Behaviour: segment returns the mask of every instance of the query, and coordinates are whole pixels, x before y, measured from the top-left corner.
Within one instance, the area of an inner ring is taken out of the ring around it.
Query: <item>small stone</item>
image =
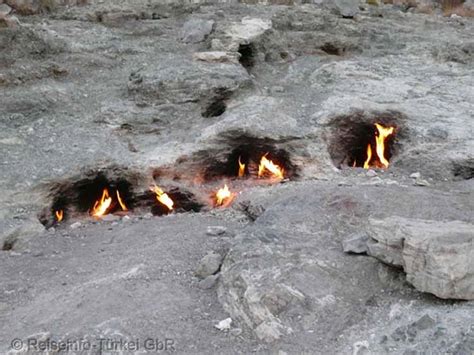
[[[223,258],[219,253],[211,252],[204,256],[201,260],[199,264],[195,273],[196,276],[203,279],[218,272],[222,263]]]
[[[126,215],[122,217],[122,222],[126,222],[131,221],[131,220],[130,216]]]
[[[357,0],[335,0],[334,3],[339,14],[344,18],[352,18],[358,14],[359,10],[359,1]]]
[[[207,235],[212,236],[219,236],[225,234],[225,233],[227,230],[227,228],[223,226],[208,226],[206,232]]]
[[[417,179],[421,178],[421,173],[417,172],[410,174],[410,178]]]
[[[121,218],[120,216],[112,214],[109,214],[102,217],[102,219],[103,221],[108,222],[112,222],[120,220]]]
[[[212,32],[214,25],[214,20],[193,19],[189,19],[183,26],[181,38],[183,42],[188,43],[198,43],[204,41],[208,35]]]
[[[229,317],[219,322],[218,324],[214,325],[214,327],[221,331],[228,331],[230,328],[232,321],[233,320]]]
[[[272,93],[283,93],[285,91],[284,87],[280,86],[273,86],[270,91]]]
[[[219,277],[218,273],[217,275],[211,275],[202,280],[198,283],[198,287],[201,289],[205,290],[213,288],[216,284],[219,278]]]
[[[229,333],[233,336],[238,336],[242,334],[242,329],[240,328],[235,328],[231,329]]]
[[[430,186],[430,183],[426,180],[419,178],[420,179],[416,179],[414,183],[417,186]]]
[[[233,52],[219,51],[209,51],[207,52],[197,52],[193,54],[193,58],[196,60],[214,63],[239,63],[239,57],[238,53]]]
[[[413,323],[412,322],[411,326],[418,330],[424,330],[428,329],[432,327],[436,324],[436,321],[427,314],[426,314]]]
[[[368,235],[364,233],[359,233],[361,234],[356,234],[351,236],[347,239],[342,241],[343,250],[345,253],[349,253],[362,254],[367,252],[368,251],[367,242],[369,240],[369,236]]]
[[[72,229],[76,229],[80,227],[81,227],[82,223],[81,225],[81,222],[76,222],[70,225],[71,230]]]
[[[146,213],[144,216],[143,214],[143,219],[151,219],[153,216],[154,215],[150,212]]]
[[[12,8],[6,4],[0,4],[0,15],[5,15],[3,16],[9,15],[12,10]]]
[[[378,175],[377,172],[371,169],[370,169],[366,172],[366,176],[370,177],[374,177]]]
[[[353,354],[356,355],[360,355],[365,354],[369,347],[369,342],[365,340],[363,341],[358,341],[353,344]]]

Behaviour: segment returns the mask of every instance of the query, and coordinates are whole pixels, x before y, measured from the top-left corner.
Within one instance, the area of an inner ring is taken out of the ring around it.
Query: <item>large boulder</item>
[[[224,92],[229,95],[240,88],[251,84],[251,80],[247,72],[240,65],[231,63],[207,63],[199,61],[187,60],[178,61],[170,56],[169,60],[163,60],[156,66],[150,67],[145,70],[135,72],[130,75],[128,86],[129,93],[136,98],[143,99],[150,99],[157,103],[170,103],[179,104],[197,102],[204,100]]]
[[[420,291],[432,293],[438,297],[446,299],[457,299],[474,300],[474,225],[460,221],[445,222],[393,217],[379,220],[371,219],[369,233],[368,254],[388,264],[403,268],[406,274],[407,281]]]

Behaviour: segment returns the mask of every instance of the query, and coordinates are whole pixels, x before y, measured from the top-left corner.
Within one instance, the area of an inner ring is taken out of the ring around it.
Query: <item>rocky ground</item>
[[[430,353],[470,354],[474,353],[474,140],[474,42],[473,18],[422,10],[402,3],[373,5],[343,1],[285,5],[237,2],[121,1],[90,1],[67,6],[40,6],[26,16],[24,7],[0,4],[0,132],[1,165],[0,222],[0,353],[28,353],[26,346],[15,348],[12,339],[62,341],[82,339],[97,345],[98,338],[137,341],[140,349],[84,349],[83,354],[176,352],[181,353],[284,353],[403,354]],[[110,215],[98,222],[82,212],[76,195],[85,180],[99,174],[126,181],[135,208],[126,215]],[[376,122],[397,126],[388,170],[349,167],[362,130]],[[249,154],[271,153],[284,165],[287,179],[281,181],[237,180],[225,175],[240,148]],[[184,213],[157,216],[144,201],[150,182],[182,193]],[[213,208],[209,195],[225,182],[238,194],[229,208]],[[64,197],[69,201],[67,219],[54,224],[53,206]],[[170,340],[168,349],[144,345],[146,339]]]

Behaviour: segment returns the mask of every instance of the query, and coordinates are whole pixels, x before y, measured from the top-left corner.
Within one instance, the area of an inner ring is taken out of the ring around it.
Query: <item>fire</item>
[[[386,168],[389,166],[389,162],[387,160],[384,155],[385,153],[385,141],[392,133],[393,135],[394,127],[384,127],[377,123],[375,125],[377,129],[379,134],[376,137],[376,152],[379,159],[383,166]]]
[[[242,163],[241,162],[241,157],[239,156],[238,162],[239,166],[239,170],[238,175],[239,178],[243,177],[245,173],[245,169],[246,165]]]
[[[274,163],[266,157],[268,153],[263,156],[262,157],[259,166],[258,172],[258,176],[259,178],[263,176],[265,172],[265,171],[269,171],[273,176],[279,179],[283,179],[284,177],[284,170],[276,164]]]
[[[155,192],[156,193],[156,197],[158,201],[159,202],[168,208],[170,211],[173,210],[174,203],[172,200],[162,189],[155,185],[156,186],[151,187],[151,191]]]
[[[385,157],[385,142],[388,137],[394,133],[394,127],[385,127],[375,122],[375,127],[377,128],[377,132],[375,137],[376,145],[376,151],[375,151],[378,161],[372,164],[372,166],[383,168],[388,168],[389,164],[388,160]],[[370,162],[372,158],[372,148],[370,143],[367,148],[367,158],[364,164],[364,169],[370,169]]]
[[[119,202],[119,204],[123,211],[128,211],[127,207],[126,206],[121,198],[119,191],[117,189],[116,193],[118,202]]]
[[[364,169],[368,169],[370,168],[369,163],[372,158],[372,151],[371,146],[372,145],[368,144],[367,151],[367,159],[364,163]]]
[[[64,214],[63,210],[57,210],[59,211],[55,211],[55,213],[56,219],[58,223],[62,221],[64,216]]]
[[[108,189],[104,188],[101,199],[96,201],[93,208],[90,214],[94,217],[100,218],[101,216],[105,215],[110,206],[112,202],[112,198],[109,195]]]
[[[215,196],[216,198],[216,205],[219,206],[225,206],[229,205],[232,201],[235,195],[230,191],[226,183],[223,188],[220,188],[217,192]]]

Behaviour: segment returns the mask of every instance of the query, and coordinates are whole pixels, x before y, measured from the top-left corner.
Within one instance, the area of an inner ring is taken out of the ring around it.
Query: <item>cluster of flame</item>
[[[102,195],[100,199],[96,201],[90,213],[94,217],[99,218],[103,216],[108,213],[113,201],[112,197],[110,196],[107,188],[104,188]],[[128,211],[128,209],[124,203],[122,199],[118,190],[116,192],[117,201],[121,207],[122,211]]]
[[[394,131],[394,127],[385,127],[377,123],[375,125],[377,131],[375,135],[376,151],[376,160],[373,156],[371,144],[369,143],[367,147],[367,158],[364,163],[363,168],[368,169],[371,167],[384,168],[388,168],[389,163],[385,156],[385,144],[386,140]],[[280,180],[284,178],[284,169],[274,162],[267,158],[268,152],[261,157],[258,169],[258,178],[267,177]],[[109,193],[108,189],[104,188],[101,198],[96,201],[90,213],[92,217],[100,218],[108,213],[111,207],[113,200]],[[222,188],[218,189],[215,194],[215,206],[225,207],[229,205],[237,194],[231,191],[226,183]],[[167,193],[166,193],[159,187],[155,185],[149,188],[156,194],[156,200],[170,211],[174,209],[174,202]],[[238,178],[244,177],[247,165],[241,162],[241,157],[238,158]],[[118,189],[116,192],[117,201],[123,212],[128,210],[120,195]],[[64,217],[64,211],[55,211],[56,221],[61,222]]]

